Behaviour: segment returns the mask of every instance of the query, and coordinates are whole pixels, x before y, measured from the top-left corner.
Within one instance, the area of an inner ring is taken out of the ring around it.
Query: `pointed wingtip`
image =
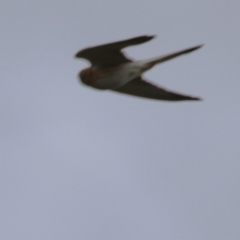
[[[188,100],[190,100],[203,101],[203,99],[199,97],[190,97],[192,98]]]
[[[191,52],[201,48],[205,45],[203,44],[199,44],[201,45],[198,45],[187,50],[187,51]]]
[[[149,41],[157,37],[156,35],[144,35],[136,38],[141,38],[145,40],[145,41]]]
[[[177,94],[175,101],[176,100],[183,100],[198,101],[203,101],[203,99],[199,97],[192,96],[186,95]]]
[[[157,35],[143,35],[135,38],[138,39],[142,39],[144,42],[149,41],[157,37]]]
[[[74,55],[74,58],[80,58],[81,51],[80,53],[80,51]]]
[[[200,44],[195,47],[193,47],[193,50],[196,50],[201,48],[205,45],[204,44]]]
[[[196,46],[197,49],[201,48],[206,44],[198,44],[200,45]]]
[[[148,37],[150,37],[152,39],[157,38],[157,35],[153,34],[155,35],[148,35]]]

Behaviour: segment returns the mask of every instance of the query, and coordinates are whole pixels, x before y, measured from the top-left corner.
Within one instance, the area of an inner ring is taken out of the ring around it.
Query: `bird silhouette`
[[[131,46],[144,43],[154,38],[156,36],[141,36],[130,39],[101,45],[84,49],[78,52],[75,56],[77,58],[82,58],[88,60],[91,64],[91,66],[83,70],[79,73],[79,77],[82,83],[91,87],[102,90],[110,90],[121,93],[145,98],[170,101],[193,100],[201,100],[200,98],[182,94],[171,91],[156,85],[143,79],[142,74],[157,64],[159,64],[174,58],[194,51],[202,47],[204,45],[199,45],[179,51],[168,54],[147,60],[134,61],[130,59],[123,53],[122,49]]]

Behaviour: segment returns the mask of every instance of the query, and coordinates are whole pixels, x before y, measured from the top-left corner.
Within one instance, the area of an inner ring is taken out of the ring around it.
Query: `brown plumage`
[[[138,37],[122,41],[115,42],[94,47],[87,48],[80,51],[75,55],[78,58],[83,58],[88,60],[92,66],[86,69],[82,70],[79,74],[80,79],[84,84],[97,89],[108,90],[140,97],[154,99],[171,101],[190,100],[200,100],[200,98],[177,93],[165,89],[155,85],[143,79],[142,74],[157,64],[164,62],[181,55],[186,54],[199,49],[202,45],[190,48],[148,60],[134,61],[126,57],[122,51],[122,49],[133,45],[141,44],[150,40],[155,36],[141,36]]]

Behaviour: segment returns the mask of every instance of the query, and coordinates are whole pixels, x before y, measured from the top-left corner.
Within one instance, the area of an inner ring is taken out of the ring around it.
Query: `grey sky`
[[[0,5],[0,33],[1,37],[0,74],[1,81],[0,96],[0,142],[1,165],[0,172],[0,240],[74,239],[93,240],[127,239],[206,240],[223,239],[236,240],[240,238],[240,138],[239,133],[240,113],[239,109],[240,67],[240,36],[239,1],[155,0],[132,0],[112,1],[108,0],[70,1],[34,1],[21,0],[17,1],[2,1]],[[202,97],[205,101],[172,103],[135,98],[109,92],[100,92],[80,85],[77,80],[77,73],[89,64],[83,60],[77,60],[72,57],[77,51],[85,47],[137,36],[145,34],[158,34],[157,38],[148,43],[126,49],[127,54],[136,59],[146,59],[199,44],[206,43],[202,49],[158,66],[145,74],[146,78],[160,85],[179,92]]]

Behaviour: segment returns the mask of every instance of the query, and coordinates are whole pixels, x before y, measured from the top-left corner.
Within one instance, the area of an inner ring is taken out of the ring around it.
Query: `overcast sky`
[[[223,1],[203,0],[123,0],[119,1],[101,0],[73,0],[69,1],[53,0],[32,1],[28,0],[8,1],[2,0],[0,4],[0,77],[1,81],[0,96],[0,232],[1,240],[145,240],[240,240],[240,112],[239,108],[240,70],[240,3],[236,0]],[[74,54],[82,48],[147,34],[157,34],[157,38],[145,44],[126,49],[127,54],[135,59],[146,59],[200,44],[206,44],[202,49],[155,67],[145,74],[145,78],[174,91],[201,97],[205,100],[198,102],[168,102],[149,100],[103,91],[98,91],[78,84],[77,73],[88,65],[87,61],[74,59]]]

